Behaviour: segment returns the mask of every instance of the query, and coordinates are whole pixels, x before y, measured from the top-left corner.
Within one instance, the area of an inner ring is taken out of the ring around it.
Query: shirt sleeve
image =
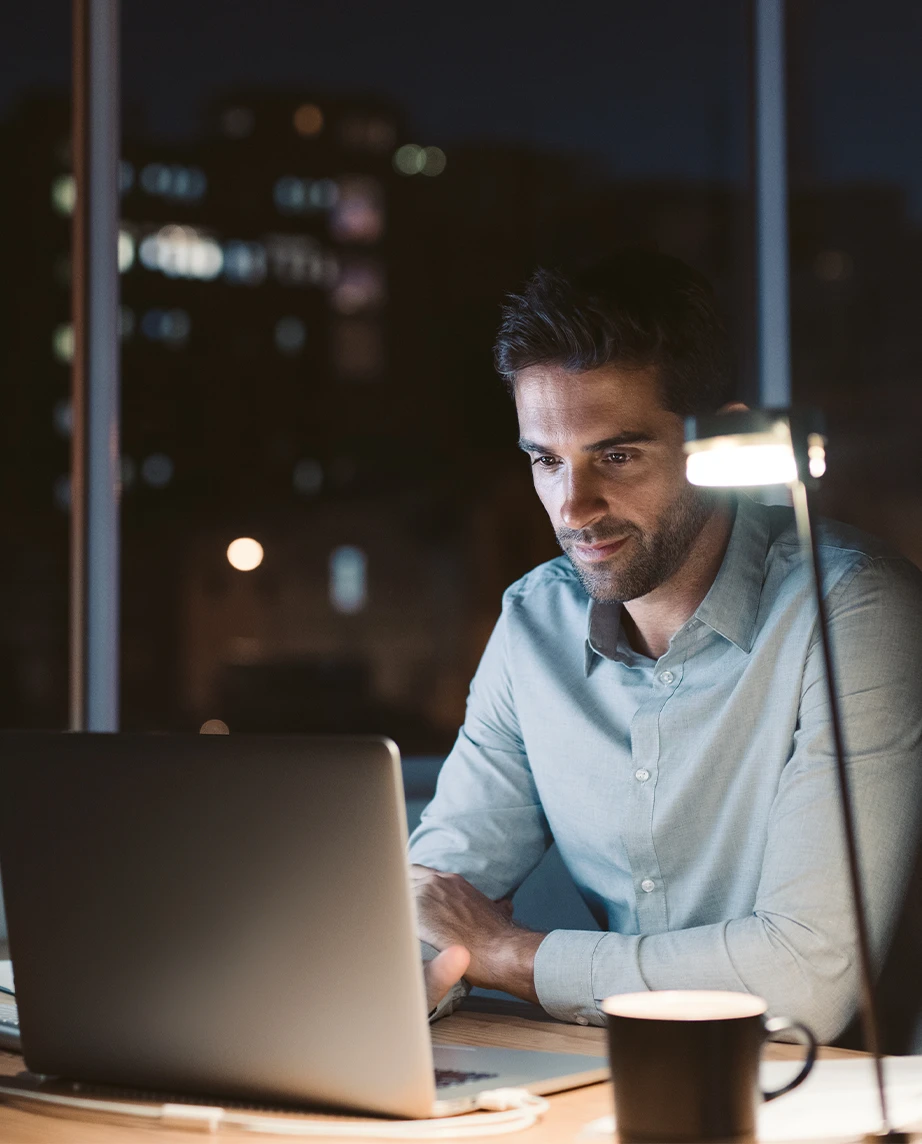
[[[603,1024],[600,1002],[608,995],[651,989],[695,988],[743,990],[765,997],[772,1011],[807,1023],[822,1042],[839,1036],[856,1010],[859,988],[857,950],[821,645],[816,631],[804,664],[797,732],[770,811],[768,837],[754,909],[749,916],[702,927],[647,935],[601,934],[557,930],[546,936],[535,958],[535,986],[543,1008],[560,1019]],[[879,967],[890,940],[906,888],[917,844],[922,783],[922,597],[917,571],[903,561],[865,558],[848,580],[835,585],[827,602],[873,959]]]
[[[453,748],[442,767],[434,797],[409,841],[410,862],[459,874],[494,901],[513,893],[542,857],[552,840],[523,746],[508,663],[506,615],[504,611],[493,632],[471,685],[465,721]]]

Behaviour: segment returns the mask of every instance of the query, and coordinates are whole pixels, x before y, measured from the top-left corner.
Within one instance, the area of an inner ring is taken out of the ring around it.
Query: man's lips
[[[604,561],[617,552],[626,541],[627,537],[613,541],[609,541],[588,545],[578,543],[573,545],[573,552],[580,560],[589,563]]]

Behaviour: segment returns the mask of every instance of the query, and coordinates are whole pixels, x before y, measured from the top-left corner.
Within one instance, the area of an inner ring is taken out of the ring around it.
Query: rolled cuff
[[[541,1006],[553,1017],[570,1023],[604,1025],[605,1017],[599,1006],[605,996],[617,993],[646,991],[648,987],[641,974],[637,962],[637,937],[587,931],[555,930],[548,934],[537,950],[534,966],[535,989]],[[613,940],[624,943],[624,957],[619,959],[618,981],[612,982],[609,961],[604,986],[594,980],[595,953],[604,939],[609,949]]]

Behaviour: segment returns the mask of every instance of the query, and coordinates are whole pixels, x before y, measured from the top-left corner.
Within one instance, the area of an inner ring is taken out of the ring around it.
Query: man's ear
[[[731,402],[722,406],[716,413],[720,414],[738,412],[744,412],[749,411],[749,407],[745,403],[739,402]]]

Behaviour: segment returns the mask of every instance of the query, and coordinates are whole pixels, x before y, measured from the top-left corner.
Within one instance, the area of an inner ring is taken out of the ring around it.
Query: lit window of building
[[[73,175],[64,174],[55,177],[52,182],[51,191],[52,205],[57,213],[67,216],[72,214],[75,206],[76,198],[76,185]]]
[[[364,311],[378,309],[386,301],[386,288],[384,268],[379,261],[367,260],[345,260],[340,267],[338,276],[331,292],[331,302],[334,309],[343,315],[352,315]]]
[[[72,323],[61,323],[55,329],[52,336],[52,347],[55,358],[59,361],[66,364],[73,360],[74,350],[74,332]]]
[[[303,137],[312,137],[317,135],[322,131],[324,124],[324,118],[321,110],[316,104],[308,103],[298,107],[293,116],[293,124],[296,132]]]
[[[382,185],[376,180],[368,177],[347,177],[340,180],[338,200],[330,214],[330,233],[334,239],[341,242],[374,243],[382,237],[385,229],[384,200]]]
[[[343,614],[353,614],[362,610],[367,604],[367,558],[363,550],[355,546],[348,545],[335,548],[331,554],[329,587],[330,601],[335,610]]]
[[[159,271],[169,278],[187,278],[212,280],[220,274],[224,264],[224,255],[221,247],[214,239],[200,233],[195,228],[175,225],[166,226],[144,238],[138,249],[139,260],[145,268]]]
[[[277,281],[285,285],[318,285],[324,282],[326,277],[326,260],[323,251],[318,241],[306,235],[271,235],[267,240],[268,257],[272,272]]]
[[[262,243],[233,240],[225,244],[223,253],[224,259],[224,276],[228,282],[247,285],[258,285],[265,281],[268,270],[267,250]]]
[[[130,270],[135,260],[135,244],[134,239],[128,231],[120,229],[118,239],[118,264],[120,273],[125,273]]]
[[[144,314],[141,323],[141,333],[150,340],[157,340],[178,345],[187,340],[191,330],[191,321],[187,312],[180,309],[174,309],[167,311],[159,309],[151,309]]]

